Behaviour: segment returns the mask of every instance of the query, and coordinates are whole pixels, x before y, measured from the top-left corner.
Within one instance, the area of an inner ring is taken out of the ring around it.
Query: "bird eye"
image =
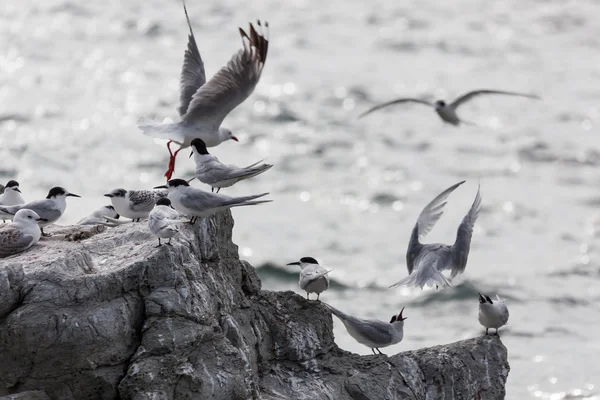
[[[28,218],[33,218],[30,216],[28,216]]]

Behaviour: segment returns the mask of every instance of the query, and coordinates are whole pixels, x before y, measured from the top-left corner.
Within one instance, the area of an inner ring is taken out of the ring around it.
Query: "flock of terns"
[[[272,201],[260,199],[270,193],[233,197],[218,192],[222,189],[265,172],[273,165],[257,162],[244,168],[222,163],[208,152],[208,148],[229,140],[237,141],[231,130],[220,126],[226,116],[252,93],[261,76],[268,53],[268,23],[251,24],[248,33],[239,28],[243,47],[207,82],[204,67],[184,2],[183,7],[190,32],[180,78],[180,98],[178,110],[181,120],[175,123],[159,123],[145,118],[140,120],[138,125],[145,135],[168,140],[167,146],[170,156],[166,177],[168,182],[151,190],[128,190],[119,188],[106,193],[112,204],[104,206],[80,221],[80,225],[102,224],[112,226],[148,219],[149,230],[158,238],[158,248],[164,239],[169,246],[183,223],[194,224],[197,220],[234,207],[263,204]],[[412,231],[406,255],[408,275],[391,286],[433,287],[442,288],[451,286],[451,279],[463,273],[467,264],[473,228],[480,211],[482,199],[479,188],[474,201],[458,228],[456,240],[452,245],[440,244],[424,244],[420,241],[434,226],[441,216],[449,195],[465,181],[453,185],[438,195],[422,210]],[[36,244],[42,236],[49,236],[42,228],[59,220],[66,211],[66,197],[81,197],[61,187],[52,187],[45,199],[27,203],[23,198],[18,181],[9,180],[0,196],[0,219],[13,221],[0,227],[0,258],[12,256],[28,249]],[[382,354],[379,349],[399,342],[403,339],[404,308],[388,322],[353,317],[327,304],[328,309],[342,321],[349,334],[360,343]],[[479,95],[496,94],[538,98],[534,95],[496,90],[478,90],[467,93],[449,104],[440,99],[433,104],[418,98],[403,98],[377,105],[363,113],[361,117],[388,106],[411,102],[432,106],[443,121],[453,125],[469,123],[459,118],[456,111],[459,106]],[[303,257],[299,261],[289,264],[301,267],[299,285],[308,295],[315,293],[317,297],[329,287],[329,271],[311,257]],[[479,293],[479,321],[488,334],[489,328],[499,328],[507,323],[509,315],[506,305],[499,297],[494,301],[488,296]],[[196,166],[195,175],[191,180],[172,179],[177,153],[189,146]],[[192,187],[189,183],[195,179],[210,186],[211,192]],[[171,149],[172,142],[180,146],[174,153]],[[190,216],[189,221],[181,220],[182,215]],[[444,276],[443,271],[450,271],[450,278]],[[132,220],[123,221],[121,216]]]

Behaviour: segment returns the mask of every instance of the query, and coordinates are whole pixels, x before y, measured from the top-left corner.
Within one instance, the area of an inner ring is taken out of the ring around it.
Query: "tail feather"
[[[242,205],[247,204],[252,200],[262,197],[263,197],[269,194],[268,192],[256,195],[238,197],[232,198],[223,205]]]
[[[344,321],[348,319],[348,317],[346,314],[332,306],[324,302],[321,302],[328,308],[329,308],[332,313],[342,321]]]
[[[434,267],[429,267],[430,274],[423,273],[420,269],[412,272],[411,274],[390,286],[392,288],[400,286],[405,285],[409,287],[420,287],[422,290],[425,285],[430,286],[434,284],[440,287],[452,287],[452,285],[442,273]]]
[[[177,124],[167,123],[163,123],[156,121],[150,119],[145,117],[141,117],[137,122],[139,130],[140,128],[144,135],[156,138],[171,140],[181,140],[181,133],[177,129]]]
[[[232,207],[245,206],[252,205],[256,205],[266,203],[273,202],[273,200],[259,200],[255,201],[249,201],[232,205]]]

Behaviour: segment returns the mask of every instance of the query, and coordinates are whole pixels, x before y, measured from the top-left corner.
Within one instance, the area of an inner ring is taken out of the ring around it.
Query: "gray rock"
[[[253,267],[238,258],[237,246],[230,241],[234,221],[228,211],[191,226],[185,225],[171,246],[156,247],[157,241],[150,233],[145,223],[133,223],[107,229],[94,227],[55,227],[47,230],[52,235],[24,253],[0,260],[0,395],[1,399],[182,399],[502,399],[509,369],[506,350],[497,337],[488,336],[391,356],[360,356],[340,350],[334,343],[331,315],[325,307],[291,292],[264,292]]]

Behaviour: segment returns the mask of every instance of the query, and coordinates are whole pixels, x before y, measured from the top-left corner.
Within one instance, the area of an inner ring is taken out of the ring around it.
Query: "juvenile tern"
[[[4,192],[0,196],[0,206],[9,206],[21,204],[25,203],[20,190],[18,182],[14,180],[10,180],[4,188]],[[0,218],[5,222],[6,219],[11,219],[14,217],[9,214],[0,214]]]
[[[128,190],[120,188],[111,191],[110,193],[104,194],[104,196],[109,197],[114,208],[120,215],[138,222],[143,218],[147,218],[157,201],[159,199],[167,196],[167,191],[145,190]]]
[[[233,207],[255,205],[270,202],[273,200],[253,200],[269,194],[270,193],[264,193],[257,195],[238,197],[233,197],[221,194],[211,193],[190,187],[188,181],[181,179],[170,179],[166,185],[158,186],[154,189],[163,188],[168,188],[168,197],[175,209],[181,213],[191,216],[189,223],[194,224],[198,217],[207,217],[216,213]]]
[[[407,266],[409,275],[390,287],[396,287],[401,285],[418,286],[422,289],[425,285],[430,286],[434,284],[443,287],[451,285],[447,278],[441,273],[445,270],[451,270],[451,279],[464,272],[467,264],[473,228],[481,208],[481,198],[479,186],[474,202],[458,228],[456,240],[452,246],[438,243],[428,244],[422,244],[418,239],[425,236],[434,226],[441,216],[448,197],[453,191],[466,181],[461,181],[442,192],[427,205],[420,214],[411,234],[406,255]]]
[[[498,328],[505,325],[508,321],[509,317],[509,311],[503,300],[497,295],[497,300],[495,304],[489,296],[479,294],[479,310],[478,319],[480,324],[486,328],[486,336],[490,327],[496,329],[496,336],[498,333]]]
[[[14,216],[13,222],[0,228],[0,258],[2,258],[22,252],[34,245],[40,240],[41,231],[38,222],[44,222],[45,220],[39,217],[37,213],[28,209],[19,209]]]
[[[459,118],[456,111],[458,107],[475,97],[486,94],[497,94],[523,97],[540,100],[540,97],[535,95],[515,92],[495,90],[475,90],[462,95],[450,103],[447,103],[443,100],[438,100],[433,104],[423,99],[411,98],[401,98],[377,105],[359,115],[359,119],[373,112],[387,107],[392,105],[408,103],[414,103],[423,104],[434,108],[435,111],[443,121],[452,125],[457,126],[461,124],[472,124]]]
[[[49,192],[45,199],[19,205],[9,206],[0,206],[0,213],[12,214],[14,215],[19,209],[28,209],[36,212],[41,219],[39,223],[41,230],[42,236],[51,236],[43,232],[43,227],[56,222],[64,214],[66,207],[66,197],[81,197],[81,196],[68,192],[67,190],[61,187],[53,187]]]
[[[308,300],[310,300],[309,295],[311,293],[316,293],[318,301],[321,293],[329,288],[329,282],[328,273],[332,271],[319,265],[315,259],[311,257],[303,257],[297,262],[288,263],[287,265],[299,265],[301,269],[299,277],[299,284],[301,289],[306,291]]]
[[[226,116],[252,93],[261,76],[266,60],[268,49],[268,38],[263,34],[261,21],[257,21],[257,29],[250,23],[249,34],[239,27],[243,47],[230,60],[227,65],[221,68],[210,81],[206,82],[204,64],[197,46],[185,4],[183,4],[187,22],[190,31],[180,78],[180,103],[178,111],[182,121],[174,123],[161,123],[143,119],[138,122],[138,126],[145,135],[169,140],[167,145],[170,155],[169,167],[165,175],[169,180],[174,170],[176,157],[179,151],[190,146],[191,142],[194,138],[202,138],[208,147],[214,147],[227,140],[239,141],[229,129],[220,126]],[[179,144],[179,149],[173,153],[170,147],[171,142]],[[268,23],[264,23],[265,29],[268,33]]]
[[[328,307],[335,316],[339,318],[344,325],[349,334],[358,342],[370,348],[375,355],[375,349],[380,354],[384,354],[378,349],[396,344],[402,341],[403,335],[404,320],[408,318],[403,317],[404,306],[398,315],[393,315],[389,323],[378,320],[357,318],[346,314],[326,303],[322,303]]]
[[[105,205],[96,210],[88,216],[80,220],[76,225],[111,225],[106,217],[117,220],[120,216],[116,211],[112,205]]]
[[[148,219],[148,224],[151,231],[154,235],[158,237],[159,243],[157,247],[161,246],[161,239],[169,239],[167,244],[171,246],[171,238],[177,234],[179,230],[179,225],[182,221],[179,220],[179,214],[171,205],[171,201],[167,198],[160,198],[150,213]]]
[[[233,165],[226,165],[222,163],[214,156],[208,153],[206,145],[202,139],[197,138],[191,141],[192,150],[190,157],[194,154],[194,159],[196,166],[196,178],[200,181],[211,186],[211,192],[217,187],[217,194],[223,187],[229,187],[242,180],[249,179],[266,171],[273,166],[269,164],[262,164],[258,165],[262,160],[244,168],[237,167]]]

